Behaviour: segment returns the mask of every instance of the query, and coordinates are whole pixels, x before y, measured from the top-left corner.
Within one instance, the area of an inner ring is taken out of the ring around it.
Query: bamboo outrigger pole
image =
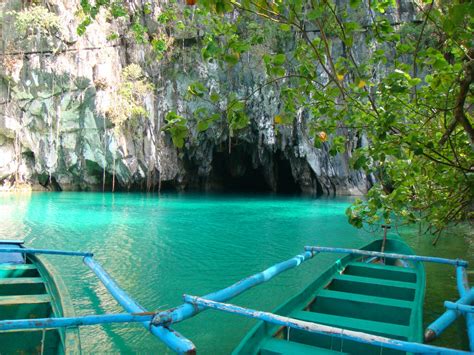
[[[448,355],[453,354],[469,354],[469,352],[417,343],[388,338],[371,334],[310,322],[261,311],[246,308],[231,304],[217,302],[195,296],[187,295],[183,295],[184,301],[195,306],[204,307],[261,320],[270,323],[291,328],[302,330],[307,332],[337,336],[344,339],[402,351],[414,353],[429,353],[444,354]]]

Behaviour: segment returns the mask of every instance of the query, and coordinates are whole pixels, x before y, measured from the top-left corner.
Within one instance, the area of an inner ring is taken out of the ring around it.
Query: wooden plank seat
[[[385,265],[373,264],[369,264],[361,262],[349,262],[344,270],[344,274],[358,276],[369,277],[378,279],[382,279],[395,281],[410,282],[415,283],[417,275],[415,270],[410,268],[405,268],[397,266]]]
[[[0,296],[0,306],[16,305],[29,304],[33,304],[50,303],[51,301],[51,297],[47,294],[42,294],[38,295],[24,295],[4,296]]]
[[[284,340],[282,339],[270,338],[266,340],[260,350],[260,355],[291,355],[295,354],[306,355],[312,355],[317,354],[324,355],[341,354],[341,352],[313,346],[291,341]]]
[[[413,302],[374,296],[362,295],[355,296],[353,293],[328,290],[324,289],[319,291],[314,301],[309,305],[308,310],[314,312],[361,319],[404,325],[409,325],[411,311],[413,307]]]
[[[0,296],[11,296],[43,294],[47,293],[45,284],[43,278],[39,277],[19,277],[15,278],[6,278],[0,279]]]
[[[6,278],[0,279],[0,287],[3,285],[22,284],[31,284],[44,283],[44,280],[40,277],[24,277],[20,278]]]
[[[37,269],[35,265],[31,264],[0,264],[0,270],[24,270]]]
[[[39,272],[35,265],[31,264],[4,264],[0,266],[0,278],[7,278],[28,277],[40,277]]]
[[[0,296],[0,313],[2,319],[22,319],[45,318],[51,317],[53,313],[50,294],[26,294],[24,295],[8,295]]]
[[[326,288],[334,291],[349,292],[364,295],[390,298],[409,301],[413,301],[416,293],[416,283],[381,279],[375,279],[371,277],[367,277],[345,274],[334,276],[332,283]]]

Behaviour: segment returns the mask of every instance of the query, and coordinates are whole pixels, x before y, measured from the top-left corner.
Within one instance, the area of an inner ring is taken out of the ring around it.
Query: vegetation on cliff
[[[148,113],[143,104],[147,96],[151,94],[153,86],[145,76],[140,66],[136,64],[130,64],[122,70],[122,80],[119,84],[114,93],[114,100],[115,104],[109,107],[109,109],[105,114],[117,130],[127,123],[132,127],[136,126],[136,121],[137,117],[147,117]]]

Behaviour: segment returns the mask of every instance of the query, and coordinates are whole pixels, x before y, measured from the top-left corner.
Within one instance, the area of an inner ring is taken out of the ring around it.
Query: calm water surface
[[[221,288],[271,265],[300,253],[304,245],[313,244],[350,247],[360,247],[372,239],[374,235],[348,226],[344,212],[351,199],[314,199],[299,197],[236,195],[177,194],[150,195],[140,194],[57,193],[34,193],[30,195],[0,194],[0,238],[23,239],[31,247],[92,251],[98,260],[127,292],[150,311],[164,309],[181,304],[181,294],[203,295]],[[208,311],[174,328],[191,339],[202,354],[228,354],[255,322],[251,320],[212,311]],[[84,353],[170,353],[160,342],[138,325],[81,327],[81,341]],[[106,290],[78,258],[49,257],[69,286],[76,312],[81,315],[122,311]],[[334,260],[334,256],[322,255],[238,297],[233,302],[242,305],[269,311],[299,291]],[[420,238],[414,230],[399,231],[418,253],[452,257],[457,256],[469,259],[474,263],[474,239],[467,228],[454,231],[452,240],[442,239],[436,249],[431,247],[430,238]],[[428,282],[434,284],[427,296],[428,309],[425,317],[430,320],[442,311],[442,300],[456,298],[454,272],[448,267],[428,267]],[[467,339],[459,335],[465,329],[460,321],[441,343],[465,348]]]

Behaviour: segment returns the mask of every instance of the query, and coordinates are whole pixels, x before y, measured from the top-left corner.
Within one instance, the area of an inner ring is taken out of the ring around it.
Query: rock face
[[[126,24],[112,25],[102,18],[88,28],[84,36],[79,37],[75,32],[80,20],[77,10],[80,3],[76,0],[49,0],[49,9],[61,18],[61,28],[52,35],[27,34],[20,36],[13,26],[13,18],[8,11],[21,9],[23,2],[9,0],[0,4],[3,15],[1,31],[3,68],[0,72],[0,181],[14,179],[50,189],[79,190],[134,188],[145,190],[173,187],[179,189],[235,189],[246,188],[286,192],[300,191],[318,195],[361,194],[368,189],[368,181],[364,173],[350,170],[349,161],[352,150],[366,142],[361,138],[347,135],[346,153],[331,157],[325,146],[316,149],[305,125],[306,115],[302,112],[291,127],[285,127],[276,132],[274,122],[280,106],[278,90],[270,85],[258,91],[257,86],[266,78],[263,68],[251,65],[253,59],[243,60],[231,70],[224,71],[215,64],[202,60],[198,46],[184,39],[176,41],[178,49],[168,58],[153,61],[148,46],[138,44],[127,35]],[[251,124],[236,134],[230,141],[228,131],[218,123],[200,134],[191,122],[191,133],[183,148],[177,149],[163,128],[165,114],[172,109],[186,117],[197,110],[198,102],[184,99],[188,86],[197,79],[224,96],[231,91],[249,97],[247,109]],[[116,104],[114,93],[121,80],[122,69],[131,63],[138,63],[155,89],[143,100],[148,116],[141,117],[119,129],[111,124],[106,113]],[[409,1],[401,1],[399,12],[393,19],[406,21],[413,11]],[[117,31],[123,34],[120,39],[108,40],[107,36]],[[152,10],[159,13],[159,4]]]

